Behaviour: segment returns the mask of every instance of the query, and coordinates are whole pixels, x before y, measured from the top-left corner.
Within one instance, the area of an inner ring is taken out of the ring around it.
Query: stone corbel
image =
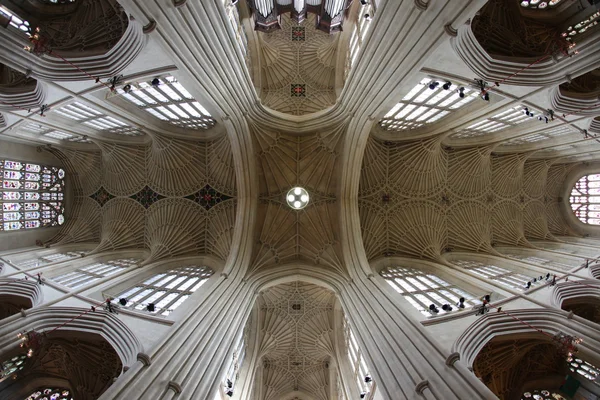
[[[228,274],[226,273],[221,273],[220,276],[221,277],[226,280],[227,278],[228,280]]]
[[[147,367],[151,365],[151,359],[149,355],[140,352],[140,353],[137,354],[137,360],[143,363],[145,367]]]
[[[184,6],[187,2],[187,0],[172,0],[173,5],[176,9],[177,8]]]

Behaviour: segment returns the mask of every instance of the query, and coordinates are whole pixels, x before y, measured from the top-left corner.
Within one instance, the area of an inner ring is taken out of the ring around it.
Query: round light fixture
[[[299,210],[305,208],[309,201],[309,195],[307,191],[303,188],[299,187],[294,187],[287,192],[286,199],[288,204],[292,209]]]

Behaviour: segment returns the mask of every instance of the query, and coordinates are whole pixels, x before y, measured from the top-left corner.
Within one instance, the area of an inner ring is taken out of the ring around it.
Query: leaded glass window
[[[74,271],[51,278],[54,281],[70,288],[77,288],[94,282],[105,277],[118,273],[134,265],[141,260],[129,258],[96,263],[79,268]]]
[[[58,253],[41,256],[34,258],[17,261],[11,263],[19,267],[26,268],[35,267],[51,263],[56,263],[76,258],[82,257],[86,253],[82,252],[67,252],[63,253]]]
[[[66,389],[56,388],[48,388],[44,389],[39,389],[35,391],[28,397],[24,400],[73,400],[73,398],[70,391]]]
[[[586,19],[581,21],[573,26],[569,26],[566,31],[562,33],[563,37],[566,37],[566,40],[573,42],[579,35],[584,33],[589,29],[597,25],[600,20],[600,11],[597,11]]]
[[[458,86],[452,85],[447,88],[449,89],[444,89],[445,80],[433,77],[428,77],[422,79],[411,91],[384,116],[380,123],[381,127],[387,130],[393,130],[397,131],[415,129],[436,121],[444,117],[453,111],[462,107],[477,98],[479,94],[476,90],[465,86],[462,92],[465,96],[461,97]]]
[[[77,102],[73,102],[54,110],[55,113],[78,122],[98,131],[111,133],[128,136],[140,136],[145,134],[139,128],[135,128],[120,120],[111,116],[106,115],[89,105]]]
[[[17,29],[29,37],[30,35],[31,29],[30,25],[28,21],[22,19],[13,12],[4,6],[0,5],[0,15],[10,20],[9,25]]]
[[[530,280],[531,282],[533,278],[527,276],[504,268],[489,264],[486,264],[474,261],[458,260],[453,260],[451,263],[474,273],[482,277],[499,282],[503,285],[514,288],[523,288]]]
[[[247,332],[247,327],[246,327],[235,349],[229,362],[223,382],[216,395],[214,400],[227,400],[235,393],[236,383],[238,381],[241,368],[245,358],[246,352],[246,345],[245,347]]]
[[[597,379],[600,375],[600,369],[590,363],[579,358],[574,358],[570,357],[566,360],[569,364],[570,371],[582,376],[600,386],[600,380]]]
[[[442,309],[443,305],[447,304],[456,309],[454,306],[459,303],[460,298],[465,298],[464,303],[465,307],[474,305],[478,302],[473,295],[447,282],[433,274],[429,274],[414,268],[398,267],[389,267],[380,272],[382,277],[413,306],[425,315],[430,315],[429,308],[432,303],[439,309],[440,314],[448,312]]]
[[[90,139],[82,135],[73,134],[50,128],[38,123],[28,123],[18,128],[21,131],[37,135],[41,138],[47,138],[72,142],[87,143],[91,143]]]
[[[593,174],[584,176],[577,181],[572,190],[570,198],[571,207],[577,218],[584,223],[594,225],[600,225],[600,174]]]
[[[564,136],[576,132],[570,125],[564,125],[550,129],[547,129],[534,133],[510,139],[502,143],[502,146],[512,146],[530,144],[539,142]]]
[[[348,54],[346,62],[346,68],[345,75],[347,77],[356,60],[370,26],[373,17],[375,12],[375,9],[371,1],[369,4],[364,5],[359,9],[357,19],[355,22],[348,49]]]
[[[212,118],[209,112],[172,76],[168,76],[161,78],[156,78],[156,82],[142,82],[130,84],[131,90],[126,93],[123,88],[118,88],[117,91],[122,97],[157,118],[183,128],[204,130],[210,128],[215,125],[216,121]]]
[[[562,270],[567,272],[579,264],[577,263],[571,265],[539,257],[533,256],[516,255],[510,254],[506,254],[511,258],[530,263]]]
[[[541,390],[536,390],[532,391],[528,391],[522,394],[521,400],[568,400],[568,399],[555,391]]]
[[[368,376],[370,377],[369,371],[363,354],[353,333],[348,320],[344,317],[343,324],[344,338],[351,369],[353,374],[353,377],[356,382],[360,392],[366,394],[373,390],[373,381],[367,383],[364,379]],[[372,392],[370,398],[372,398]]]
[[[535,116],[539,116],[539,112],[531,107],[528,107],[527,110],[532,113],[533,117],[526,115],[525,110],[525,106],[520,105],[502,111],[489,118],[481,120],[452,135],[451,138],[456,139],[479,137],[491,133],[503,130],[533,119]]]
[[[151,303],[155,305],[155,309],[152,313],[159,313],[162,315],[167,316],[178,307],[199,288],[200,288],[213,273],[212,269],[206,266],[201,266],[191,265],[169,270],[163,273],[156,274],[128,289],[124,291],[116,297],[127,299],[128,303],[125,307],[130,309],[139,310],[145,310],[147,305]]]
[[[523,7],[533,9],[537,9],[544,10],[542,9],[552,8],[558,5],[563,0],[552,0],[548,1],[532,0],[517,0],[520,4]]]
[[[65,171],[60,168],[7,160],[0,160],[1,188],[0,187],[2,210],[2,215],[0,229],[5,231],[62,225],[65,221],[64,210],[64,201]]]
[[[1,363],[0,374],[0,381],[4,378],[8,377],[17,372],[22,370],[25,366],[28,357],[24,354],[22,354],[11,358]]]

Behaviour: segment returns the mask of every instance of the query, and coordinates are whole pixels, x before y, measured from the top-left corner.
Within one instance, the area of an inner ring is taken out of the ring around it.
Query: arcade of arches
[[[1,0],[0,11],[0,400],[139,400],[404,400],[600,400],[600,2],[593,0]]]

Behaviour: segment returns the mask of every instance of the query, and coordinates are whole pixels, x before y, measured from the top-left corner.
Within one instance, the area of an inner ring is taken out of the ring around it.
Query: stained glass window
[[[454,310],[458,309],[455,305],[459,303],[460,298],[465,298],[464,305],[466,307],[474,305],[478,302],[473,295],[455,286],[432,274],[428,274],[417,269],[401,267],[389,267],[381,271],[381,276],[412,305],[425,315],[430,315],[429,308],[432,303],[438,308],[440,315],[448,311],[441,308],[446,304],[450,305]]]
[[[600,11],[597,11],[586,19],[581,21],[573,26],[569,26],[566,31],[562,33],[563,37],[566,37],[566,40],[573,42],[578,36],[578,35],[582,34],[599,23],[600,19]]]
[[[517,0],[520,4],[522,7],[534,9],[541,9],[552,8],[558,5],[563,0],[552,0],[548,1],[534,0]]]
[[[568,400],[567,398],[558,393],[554,391],[542,390],[535,390],[533,391],[528,391],[522,394],[521,400]]]
[[[19,371],[23,369],[28,358],[25,354],[21,354],[3,362],[2,362],[0,370],[0,381],[4,378],[8,377],[14,373]]]
[[[51,167],[21,162],[5,160],[0,160],[1,186],[2,222],[0,229],[5,231],[62,225],[65,221],[64,212],[64,199],[65,171],[57,167]]]
[[[432,77],[428,77],[422,79],[411,91],[384,116],[380,123],[381,127],[387,130],[393,130],[397,131],[415,129],[421,127],[425,124],[434,122],[449,114],[450,112],[462,107],[477,98],[479,93],[475,90],[466,86],[461,86],[451,85],[444,89],[446,82],[445,80]]]
[[[489,264],[486,264],[474,261],[458,260],[453,260],[451,263],[468,270],[482,277],[496,281],[506,286],[514,288],[523,288],[532,278],[524,275],[504,268]]]
[[[123,298],[128,300],[126,308],[137,310],[145,310],[147,305],[151,303],[155,305],[155,309],[152,313],[159,313],[162,315],[167,316],[180,305],[199,288],[200,288],[213,273],[212,269],[206,266],[201,266],[191,265],[170,270],[154,275],[119,294],[118,298]]]
[[[366,382],[366,377],[370,377],[369,371],[363,354],[353,333],[348,320],[344,317],[343,324],[344,337],[347,353],[348,355],[353,376],[358,386],[360,392],[366,394],[374,390],[374,382],[371,380],[370,382]]]
[[[600,386],[600,380],[597,379],[600,375],[600,369],[590,363],[579,358],[575,358],[569,357],[567,360],[569,367],[570,371],[582,376]]]
[[[35,391],[29,396],[24,400],[74,400],[69,390],[65,389],[57,388],[47,388],[45,389],[39,389]]]
[[[96,263],[79,268],[74,271],[51,278],[54,281],[70,288],[75,288],[92,283],[100,279],[120,272],[130,267],[141,260],[129,258]]]
[[[118,88],[117,91],[123,98],[139,107],[150,114],[159,119],[184,128],[201,130],[208,129],[215,125],[216,121],[212,118],[209,112],[172,76],[168,76],[161,78],[157,78],[151,82],[142,82],[130,84],[131,90],[126,93],[123,88]]]
[[[9,25],[17,29],[29,37],[30,36],[31,28],[29,22],[20,18],[13,12],[4,6],[0,6],[0,15],[4,16],[4,17],[9,19]]]
[[[600,225],[600,174],[590,174],[579,179],[574,186],[571,193],[570,200],[571,207],[577,218],[584,223],[594,225]]]

